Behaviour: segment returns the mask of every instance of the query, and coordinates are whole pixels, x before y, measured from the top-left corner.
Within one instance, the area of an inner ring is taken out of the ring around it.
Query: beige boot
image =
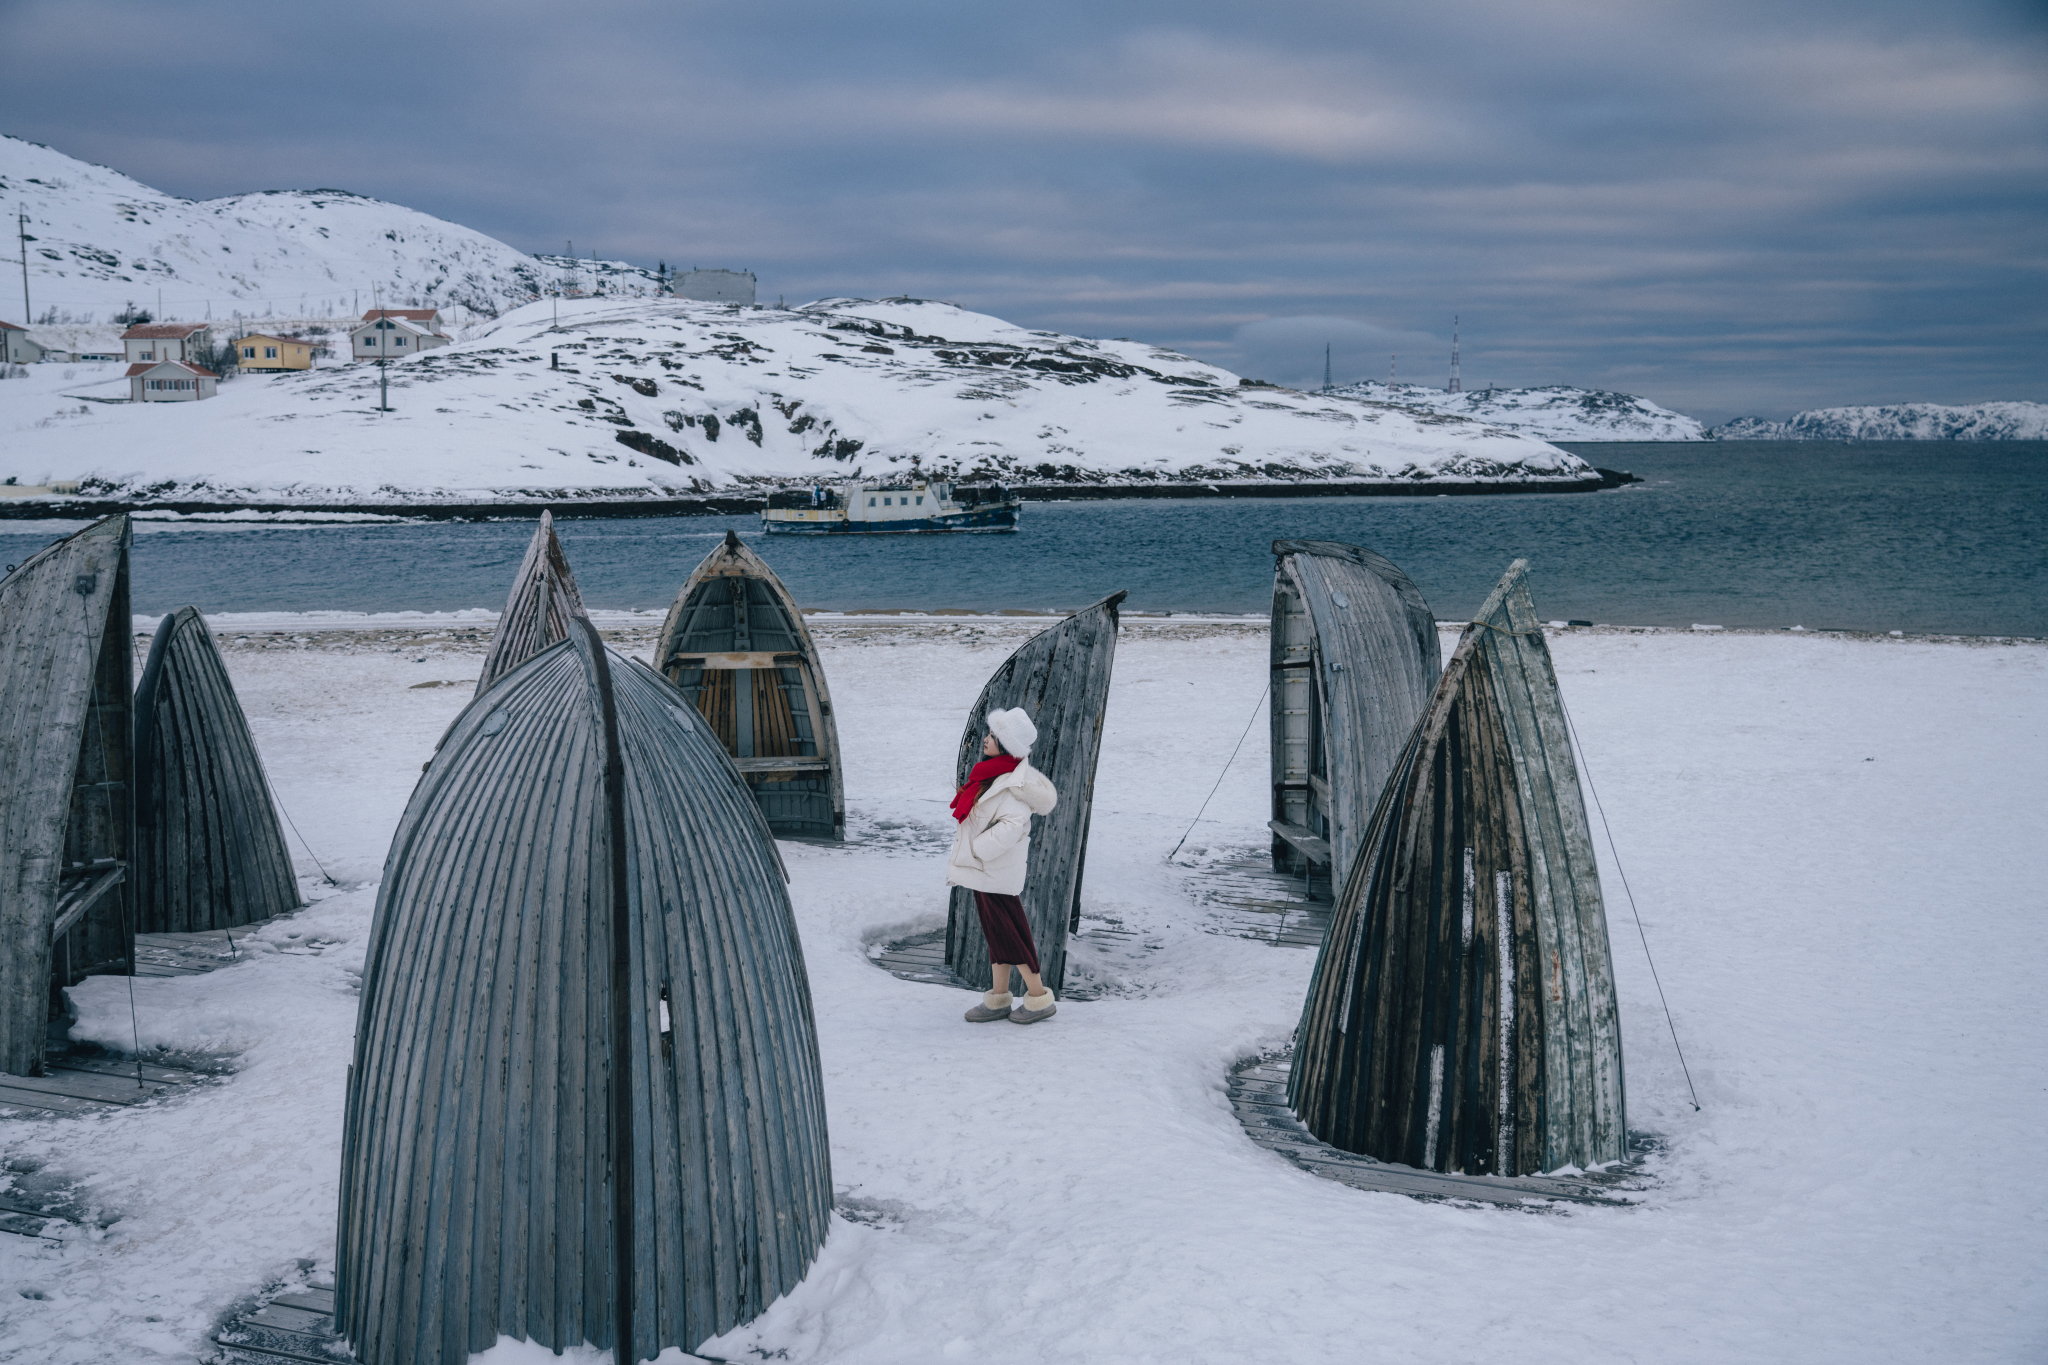
[[[968,1010],[964,1017],[970,1023],[988,1022],[1011,1017],[1013,998],[1009,992],[992,990],[985,993],[981,1004]]]
[[[1053,995],[1049,990],[1040,994],[1028,995],[1009,1012],[1008,1017],[1012,1023],[1031,1024],[1050,1018],[1056,1013],[1056,1003]]]

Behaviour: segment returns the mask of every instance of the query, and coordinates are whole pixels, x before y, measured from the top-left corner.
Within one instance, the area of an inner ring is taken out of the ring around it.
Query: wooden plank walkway
[[[43,1076],[30,1077],[0,1073],[0,1119],[46,1117],[104,1112],[177,1096],[196,1086],[221,1082],[221,1072],[162,1060],[137,1064],[133,1059],[89,1049],[60,1046],[46,1051]],[[238,956],[225,931],[192,933],[136,934],[137,977],[195,976],[231,963]],[[20,1231],[0,1220],[0,1230]]]
[[[278,1361],[315,1362],[324,1365],[356,1360],[334,1323],[335,1286],[327,1281],[281,1292],[234,1318],[215,1333],[214,1341],[221,1349],[213,1359],[215,1365],[276,1365]]]
[[[1332,908],[1331,887],[1327,868],[1310,867],[1306,876],[1287,874],[1272,868],[1270,856],[1262,852],[1221,863],[1190,881],[1190,889],[1210,913],[1206,931],[1260,941],[1279,946],[1319,949],[1327,930]]]
[[[1291,1057],[1284,1055],[1272,1058],[1252,1058],[1236,1064],[1227,1075],[1227,1091],[1234,1113],[1252,1141],[1308,1172],[1360,1190],[1393,1193],[1430,1201],[1449,1200],[1532,1207],[1551,1202],[1627,1207],[1641,1188],[1640,1174],[1628,1168],[1571,1178],[1465,1176],[1396,1165],[1335,1149],[1315,1138],[1295,1116],[1285,1100]]]

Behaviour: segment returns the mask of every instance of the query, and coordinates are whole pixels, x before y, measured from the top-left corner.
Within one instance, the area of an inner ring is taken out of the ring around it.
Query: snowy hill
[[[1514,389],[1471,390],[1455,393],[1421,385],[1363,382],[1335,389],[1339,395],[1468,418],[1520,431],[1550,442],[1704,440],[1702,423],[1633,395],[1560,386]]]
[[[232,381],[205,403],[133,405],[82,400],[123,397],[122,380],[78,372],[77,384],[51,393],[42,378],[0,382],[0,475],[29,485],[80,478],[90,494],[148,500],[413,503],[483,500],[657,497],[920,468],[935,474],[1110,483],[1219,479],[1460,481],[1581,480],[1592,472],[1586,462],[1520,432],[1419,410],[1240,384],[1231,373],[1149,345],[1040,333],[940,302],[836,300],[784,310],[661,299],[564,301],[557,331],[548,301],[519,308],[459,343],[390,366],[392,414],[377,413],[377,370],[367,363]]]
[[[1724,440],[2048,440],[2048,404],[2017,401],[1954,406],[1921,403],[1896,405],[1829,408],[1801,412],[1783,423],[1757,417],[1738,418],[1712,430],[1711,437]]]
[[[654,283],[651,273],[623,263],[568,262],[558,257],[533,257],[479,232],[400,206],[339,190],[269,191],[198,202],[170,197],[120,173],[17,138],[0,135],[0,203],[28,214],[31,305],[40,318],[55,310],[54,322],[107,323],[128,304],[156,314],[161,296],[164,320],[359,316],[379,293],[389,306],[438,306],[492,315],[530,299],[572,271],[581,289],[649,293]],[[20,321],[17,295],[0,309],[0,317]]]

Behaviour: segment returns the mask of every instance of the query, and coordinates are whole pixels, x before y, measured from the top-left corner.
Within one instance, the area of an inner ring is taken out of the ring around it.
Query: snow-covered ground
[[[1054,480],[1374,479],[1471,481],[1586,477],[1587,463],[1539,440],[1481,422],[1265,387],[1240,387],[1234,374],[1142,343],[1091,340],[1025,329],[941,302],[831,300],[787,310],[645,299],[581,301],[531,303],[471,332],[470,339],[389,366],[390,412],[377,412],[379,372],[368,362],[231,381],[206,402],[121,405],[82,403],[31,366],[31,380],[0,380],[0,478],[85,480],[87,493],[159,500],[385,503],[668,496],[773,482],[909,472]]]
[[[1757,417],[1740,417],[1712,430],[1712,438],[1730,440],[2048,440],[2048,404],[2018,401],[1956,406],[1922,403],[1818,409],[1801,412],[1783,422]]]
[[[1128,950],[1078,938],[1076,965],[1119,988],[1033,1029],[960,1023],[969,996],[890,978],[867,960],[873,942],[942,920],[949,777],[962,714],[1029,621],[846,618],[818,623],[845,744],[850,846],[784,845],[817,1007],[842,1218],[808,1279],[759,1321],[706,1348],[725,1358],[858,1362],[1620,1361],[2011,1362],[2048,1354],[2048,1201],[2031,1172],[2048,1111],[2036,996],[2047,960],[2048,648],[1706,633],[1566,632],[1552,646],[1705,1106],[1692,1111],[1616,870],[1602,862],[1624,1022],[1630,1125],[1657,1138],[1644,1206],[1541,1214],[1437,1205],[1350,1190],[1304,1173],[1247,1141],[1223,1097],[1226,1067],[1289,1036],[1313,965],[1308,954],[1219,935],[1196,896],[1207,863],[1267,843],[1265,725],[1257,723],[1180,861],[1165,862],[1254,711],[1268,668],[1262,623],[1127,621],[1109,708],[1088,861],[1084,927],[1112,918],[1137,931]],[[261,1286],[331,1266],[342,1093],[375,878],[422,759],[468,697],[481,649],[475,630],[314,632],[267,636],[240,622],[225,655],[288,813],[345,889],[245,940],[245,961],[202,977],[134,981],[141,1041],[239,1053],[232,1082],[179,1101],[89,1118],[0,1123],[0,1156],[49,1161],[119,1219],[102,1235],[47,1247],[0,1235],[0,1359],[25,1362],[190,1361],[220,1313]],[[75,992],[86,1034],[122,1046],[131,1035],[127,981],[102,977]]]
[[[1557,385],[1517,389],[1470,389],[1455,393],[1422,385],[1365,381],[1334,390],[1341,395],[1475,420],[1514,430],[1547,441],[1677,441],[1706,439],[1701,422],[1635,395]]]
[[[168,320],[228,319],[232,316],[356,316],[380,297],[385,306],[451,306],[491,314],[559,285],[616,292],[652,291],[653,273],[619,262],[576,262],[530,255],[485,234],[405,207],[341,190],[271,190],[197,202],[173,197],[118,172],[15,137],[0,135],[0,195],[29,218],[31,303],[39,317],[54,310],[57,320],[105,324],[129,305]],[[0,307],[0,316],[26,325],[11,303]]]

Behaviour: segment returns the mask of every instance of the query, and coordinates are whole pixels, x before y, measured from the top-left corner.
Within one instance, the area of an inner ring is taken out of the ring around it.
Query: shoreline
[[[177,516],[242,513],[326,516],[364,514],[433,521],[534,520],[548,510],[558,519],[620,519],[710,515],[747,515],[766,507],[765,494],[707,494],[680,498],[515,499],[453,502],[258,502],[245,499],[200,500],[186,499],[152,500],[24,497],[0,499],[0,521],[94,519],[120,513],[168,513]],[[1026,502],[1158,499],[1329,497],[1416,497],[1592,493],[1644,482],[1630,472],[1596,468],[1594,478],[1494,481],[1165,482],[1153,484],[1015,484],[1012,490]]]
[[[221,648],[250,650],[425,645],[481,654],[487,649],[496,625],[496,613],[383,614],[254,612],[209,614],[205,617]],[[885,638],[1023,638],[1065,618],[1063,613],[1024,610],[977,612],[943,609],[819,610],[804,611],[808,628],[820,640],[856,641]],[[1849,641],[1882,644],[1939,644],[1975,648],[2048,646],[2048,637],[1752,626],[1558,625],[1546,622],[1540,627],[1547,639],[1625,636],[1684,637],[1701,640],[1730,636]],[[1265,638],[1271,628],[1267,616],[1199,613],[1132,613],[1122,616],[1122,633],[1141,638],[1236,636]],[[651,644],[666,613],[595,609],[588,613],[602,636],[617,645]],[[162,617],[137,612],[132,625],[138,641],[152,637]],[[1463,621],[1441,620],[1436,623],[1440,638],[1453,642],[1465,627]]]

